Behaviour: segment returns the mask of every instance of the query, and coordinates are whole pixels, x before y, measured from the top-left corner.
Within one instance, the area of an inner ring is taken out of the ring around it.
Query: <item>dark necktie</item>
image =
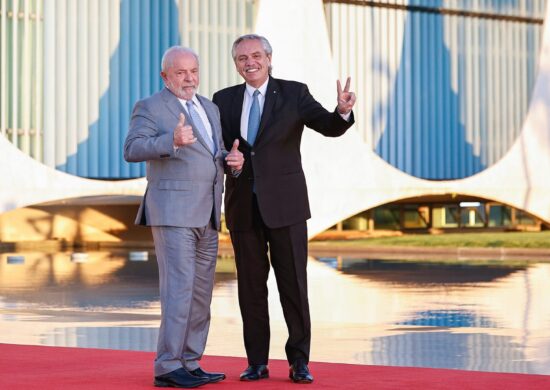
[[[258,99],[259,91],[255,90],[253,94],[253,98],[252,103],[249,114],[248,122],[247,141],[250,145],[254,144],[258,131],[261,117],[260,112],[259,100]]]

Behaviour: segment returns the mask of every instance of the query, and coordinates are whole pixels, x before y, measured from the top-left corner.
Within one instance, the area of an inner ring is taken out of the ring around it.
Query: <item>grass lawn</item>
[[[437,247],[469,247],[492,248],[498,247],[519,248],[550,248],[550,231],[545,231],[541,232],[490,232],[468,233],[450,233],[437,235],[421,234],[408,234],[400,236],[364,238],[356,239],[323,241],[323,244],[320,241],[309,243],[316,245],[317,242],[321,245],[329,245],[334,244],[351,247],[356,246],[370,247],[391,246]]]

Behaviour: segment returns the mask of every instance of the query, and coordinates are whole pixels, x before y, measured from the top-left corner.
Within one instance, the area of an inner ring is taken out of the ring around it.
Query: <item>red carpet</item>
[[[214,357],[204,357],[202,365],[205,370],[224,371],[229,377],[221,383],[202,386],[201,389],[278,389],[349,389],[360,390],[396,389],[405,390],[428,389],[462,390],[469,389],[503,389],[507,390],[550,389],[550,376],[536,375],[491,373],[455,370],[320,363],[311,362],[310,367],[315,377],[315,382],[311,385],[300,385],[291,383],[287,378],[288,369],[285,361],[270,361],[271,378],[252,383],[238,382],[238,376],[247,363],[244,358]],[[116,389],[152,389],[152,361],[155,354],[147,352],[123,351],[0,344],[0,389],[39,389],[43,390],[56,389],[99,389],[103,390]]]

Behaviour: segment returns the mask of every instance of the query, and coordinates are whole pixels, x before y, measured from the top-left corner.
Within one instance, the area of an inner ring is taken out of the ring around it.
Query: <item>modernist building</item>
[[[376,228],[537,227],[550,223],[550,99],[547,91],[549,39],[545,37],[546,0],[394,0],[356,1],[305,0],[0,0],[0,171],[2,179],[0,213],[34,205],[46,213],[66,204],[83,207],[135,204],[144,187],[144,165],[124,163],[121,150],[134,102],[161,89],[160,60],[165,49],[178,43],[195,48],[201,58],[201,94],[209,96],[218,89],[241,82],[230,57],[230,44],[240,33],[257,32],[267,36],[273,46],[274,76],[305,81],[326,108],[334,106],[336,78],[352,77],[352,89],[357,93],[356,124],[344,137],[330,141],[306,131],[302,148],[313,213],[309,233],[313,235],[338,223],[351,228]]]

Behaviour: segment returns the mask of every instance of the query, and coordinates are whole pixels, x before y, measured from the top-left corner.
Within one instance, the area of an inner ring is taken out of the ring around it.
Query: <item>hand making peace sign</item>
[[[342,91],[340,80],[337,80],[337,99],[338,105],[337,109],[340,114],[345,115],[351,112],[356,100],[356,96],[353,92],[349,92],[351,79],[352,78],[348,77],[344,88]]]

